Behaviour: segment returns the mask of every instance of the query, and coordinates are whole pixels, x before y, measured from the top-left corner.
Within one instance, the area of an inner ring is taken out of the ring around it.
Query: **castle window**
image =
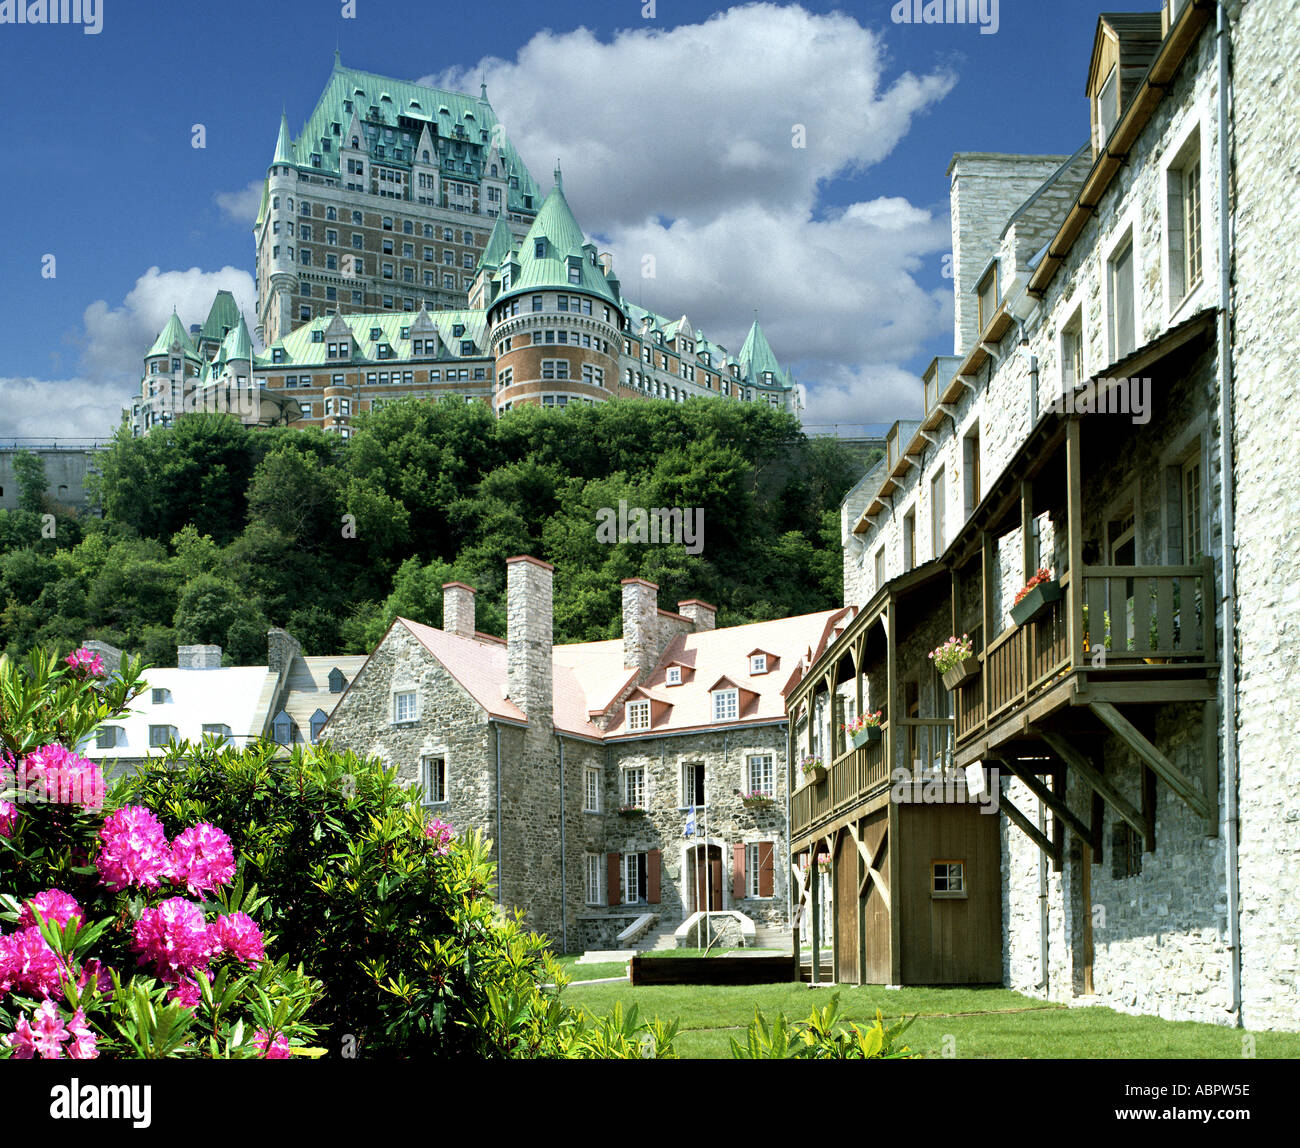
[[[745,897],[750,898],[771,898],[774,894],[774,842],[769,841],[746,843],[744,858],[745,862],[744,883]]]
[[[736,720],[738,716],[738,690],[733,688],[715,691],[711,694],[712,702],[712,721],[723,721]]]
[[[963,860],[937,860],[932,862],[932,897],[936,899],[965,899],[967,895]]]
[[[586,854],[584,867],[585,871],[585,900],[588,905],[599,905],[603,903],[601,893],[602,856],[598,854]]]
[[[628,730],[635,732],[649,729],[651,724],[650,713],[650,701],[637,701],[628,703],[627,708]]]
[[[648,902],[648,874],[647,855],[643,853],[630,853],[624,855],[625,902],[629,904]]]
[[[584,770],[584,811],[591,812],[600,812],[600,792],[601,770],[589,767]]]
[[[772,796],[774,792],[774,780],[773,755],[769,754],[750,755],[747,759],[747,793]]]
[[[750,671],[751,675],[764,674],[768,672],[767,662],[767,658],[765,654],[755,654],[750,657]]]
[[[417,692],[413,690],[396,692],[393,696],[393,723],[416,722],[418,714]]]
[[[666,672],[666,685],[680,685],[682,681],[682,672],[680,667],[674,666],[668,668]]]
[[[624,805],[635,808],[645,808],[645,771],[643,767],[634,767],[624,770]]]
[[[682,797],[681,808],[702,807],[705,803],[705,768],[703,763],[696,762],[692,763],[684,763],[682,767]]]
[[[446,762],[445,756],[440,755],[422,757],[421,762],[421,778],[425,804],[440,804],[448,801]]]

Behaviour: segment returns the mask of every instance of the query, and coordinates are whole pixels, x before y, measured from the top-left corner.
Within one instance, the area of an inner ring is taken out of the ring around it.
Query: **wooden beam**
[[[1156,846],[1156,776],[1150,768],[1142,766],[1142,811],[1145,827],[1145,852],[1155,853]]]
[[[900,838],[899,831],[900,808],[898,802],[891,800],[888,806],[887,834],[885,846],[889,851],[890,865],[889,888],[890,962],[890,984],[902,985],[901,945],[902,941],[901,925],[902,899],[900,882],[902,866],[900,862],[899,849]],[[898,898],[892,895],[899,891]]]
[[[1172,788],[1197,815],[1208,819],[1210,815],[1209,805],[1186,776],[1171,762],[1126,718],[1110,702],[1092,701],[1090,707],[1100,720],[1127,744],[1138,756],[1147,765]]]
[[[983,648],[986,652],[996,636],[993,627],[993,585],[996,580],[994,538],[989,532],[985,531],[981,533],[982,560],[981,565],[981,600],[982,642]],[[986,664],[980,676],[980,685],[983,695],[983,709],[984,719],[987,723],[990,712],[990,675]]]
[[[1019,766],[1015,760],[1009,757],[998,757],[994,759],[1005,764],[1010,771],[1026,785],[1036,797],[1046,805],[1058,818],[1066,823],[1084,842],[1091,842],[1093,838],[1092,827],[1086,824],[1069,809],[1063,796],[1058,798],[1037,776]]]
[[[1066,423],[1067,538],[1069,559],[1069,582],[1066,601],[1067,607],[1067,626],[1071,665],[1079,665],[1083,635],[1082,610],[1084,590],[1082,548],[1083,521],[1081,463],[1081,432],[1078,418],[1072,417]],[[1101,622],[1093,618],[1093,624],[1100,633]]]
[[[878,892],[887,909],[891,909],[890,895],[885,880],[875,865],[875,859],[860,836],[856,824],[851,822],[848,827],[850,833],[857,846],[862,861],[867,872],[860,879],[858,894],[860,898],[865,896],[869,885],[874,881]],[[888,829],[882,840],[879,852],[888,847]]]
[[[1043,740],[1066,765],[1080,774],[1089,785],[1138,833],[1145,834],[1145,824],[1139,812],[1107,781],[1096,767],[1064,737],[1047,731],[1042,731]]]
[[[999,802],[999,807],[1017,827],[1021,829],[1048,857],[1053,857],[1054,853],[1053,843],[1003,794]]]

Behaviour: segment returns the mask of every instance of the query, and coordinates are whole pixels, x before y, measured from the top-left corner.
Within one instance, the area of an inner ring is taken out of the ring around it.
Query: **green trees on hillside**
[[[754,404],[621,402],[561,410],[521,409],[498,421],[480,404],[402,401],[364,418],[348,442],[315,430],[248,430],[227,416],[195,414],[137,440],[120,431],[102,460],[97,480],[104,520],[59,519],[55,539],[41,537],[40,516],[30,510],[0,512],[0,645],[11,651],[93,635],[169,664],[175,643],[217,642],[237,664],[263,660],[267,627],[286,626],[310,652],[365,652],[397,614],[440,625],[442,583],[457,578],[478,588],[478,628],[503,635],[504,559],[525,552],[555,563],[557,641],[613,637],[619,632],[620,579],[638,574],[660,583],[663,603],[699,596],[719,605],[722,625],[824,609],[840,601],[838,502],[858,474],[838,441],[805,438],[793,416]],[[628,505],[704,511],[699,546],[603,543],[596,530],[599,511]]]

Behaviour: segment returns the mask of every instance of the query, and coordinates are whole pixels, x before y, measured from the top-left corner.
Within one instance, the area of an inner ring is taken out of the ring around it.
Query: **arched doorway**
[[[723,909],[723,860],[721,846],[714,844],[700,844],[689,848],[687,861],[688,893],[687,914],[701,911],[718,911]]]

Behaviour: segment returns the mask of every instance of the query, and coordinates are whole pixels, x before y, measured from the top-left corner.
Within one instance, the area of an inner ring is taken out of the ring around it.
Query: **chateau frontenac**
[[[401,397],[487,402],[498,415],[521,403],[553,407],[631,397],[684,401],[692,396],[761,402],[792,411],[803,407],[803,390],[780,364],[756,319],[737,354],[712,341],[683,314],[671,319],[626,300],[611,256],[587,241],[565,197],[559,165],[544,198],[494,115],[484,87],[478,98],[344,68],[337,58],[327,87],[301,134],[294,140],[283,115],[255,226],[257,322],[251,334],[230,293],[220,292],[204,325],[188,328],[174,314],[146,356],[140,396],[130,411],[138,435],[191,410],[229,411],[251,425],[314,426],[349,437],[356,417]],[[254,334],[267,346],[255,352]]]

